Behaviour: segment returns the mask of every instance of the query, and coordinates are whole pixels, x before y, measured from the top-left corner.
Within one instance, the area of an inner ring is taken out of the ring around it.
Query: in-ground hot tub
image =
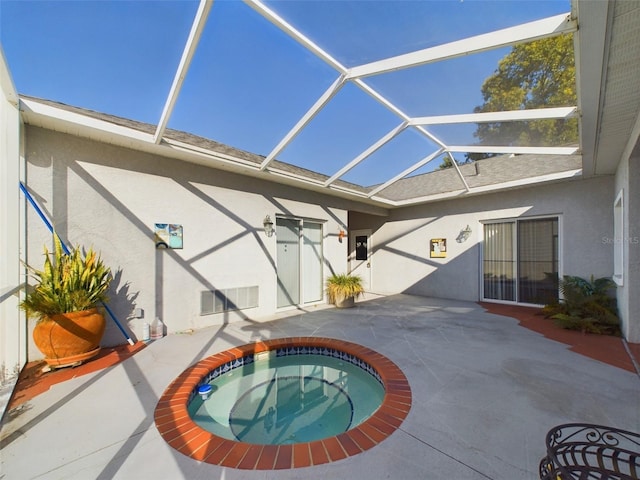
[[[167,388],[156,407],[155,418],[158,431],[172,447],[191,458],[208,463],[243,469],[274,469],[303,467],[331,462],[355,455],[373,447],[389,436],[401,425],[411,406],[411,392],[407,379],[399,368],[386,357],[364,346],[331,338],[295,337],[248,344],[208,357],[186,370]],[[211,384],[211,395],[200,395],[198,391],[209,390]],[[328,423],[330,428],[323,432],[321,427]]]

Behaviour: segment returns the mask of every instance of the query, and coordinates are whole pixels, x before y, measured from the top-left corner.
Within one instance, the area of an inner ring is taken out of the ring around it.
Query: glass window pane
[[[515,289],[516,285],[515,278],[514,224],[509,222],[484,225],[483,264],[484,286],[484,298],[511,301],[516,301]]]
[[[323,297],[322,268],[322,260],[323,256],[322,249],[322,224],[316,223],[304,222],[303,231],[303,281],[304,303],[321,301]]]
[[[518,222],[518,279],[519,301],[524,303],[545,304],[557,301],[558,297],[558,221],[556,217],[552,219],[543,219],[522,221]]]

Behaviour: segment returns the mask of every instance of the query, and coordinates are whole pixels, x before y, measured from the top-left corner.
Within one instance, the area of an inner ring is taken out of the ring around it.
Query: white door
[[[349,265],[350,273],[354,275],[358,275],[362,278],[365,291],[371,291],[372,287],[372,275],[371,254],[372,250],[371,237],[372,231],[368,229],[366,230],[355,230],[350,232],[349,255]]]
[[[293,218],[276,217],[276,224],[277,250],[276,254],[277,276],[277,304],[278,308],[321,301],[323,297],[323,255],[322,251],[323,231],[321,223]]]
[[[277,308],[300,304],[300,233],[299,220],[283,218],[276,218],[276,225],[277,251],[276,255],[277,261]]]
[[[303,221],[303,227],[302,262],[302,277],[303,303],[320,302],[323,298],[323,246],[323,233],[322,224],[308,221]]]

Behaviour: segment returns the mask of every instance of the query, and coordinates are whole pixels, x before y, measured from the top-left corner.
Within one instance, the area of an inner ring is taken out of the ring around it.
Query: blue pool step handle
[[[204,401],[208,400],[211,394],[212,390],[212,386],[208,384],[205,384],[198,387],[198,393],[201,397],[203,401]]]

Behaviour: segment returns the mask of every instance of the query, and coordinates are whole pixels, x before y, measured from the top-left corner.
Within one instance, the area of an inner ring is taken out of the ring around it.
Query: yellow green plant
[[[342,299],[350,297],[356,298],[364,293],[364,289],[361,277],[356,275],[342,274],[334,274],[327,279],[326,284],[326,290],[329,302],[334,303]]]
[[[98,254],[91,247],[84,255],[78,246],[72,250],[68,254],[63,251],[62,244],[58,236],[54,234],[54,249],[52,253],[44,246],[45,260],[43,269],[39,270],[27,266],[32,278],[37,279],[37,284],[30,288],[21,306],[26,312],[28,316],[40,319],[56,314],[80,311],[95,307],[99,302],[106,300],[106,292],[112,278],[110,269],[106,267]]]

